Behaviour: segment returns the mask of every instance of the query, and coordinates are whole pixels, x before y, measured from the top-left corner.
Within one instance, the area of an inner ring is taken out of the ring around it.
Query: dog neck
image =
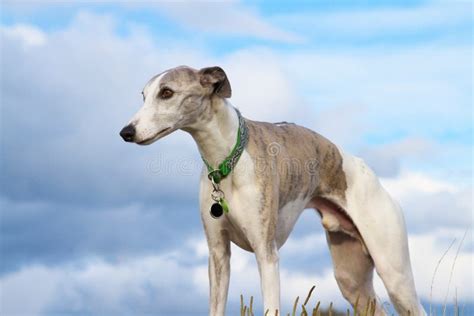
[[[187,130],[192,136],[196,142],[201,155],[207,161],[215,168],[228,156],[236,143],[239,123],[238,116],[234,107],[224,99],[215,97],[210,100],[210,103],[205,113],[194,127]]]

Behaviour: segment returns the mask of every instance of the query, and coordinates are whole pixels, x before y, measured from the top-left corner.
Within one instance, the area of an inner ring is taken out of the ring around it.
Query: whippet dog
[[[372,282],[374,266],[381,279],[397,312],[402,315],[426,315],[416,293],[410,261],[406,229],[401,209],[382,186],[374,173],[361,159],[347,154],[321,135],[306,128],[286,122],[272,124],[245,119],[227,100],[231,95],[231,86],[225,73],[219,66],[196,70],[184,65],[164,72],[152,78],[143,89],[143,105],[120,133],[125,141],[146,146],[179,129],[186,131],[194,138],[205,164],[200,180],[200,210],[209,249],[210,315],[221,316],[225,314],[230,272],[230,241],[244,249],[255,253],[260,275],[264,309],[272,315],[280,308],[279,248],[284,244],[303,210],[311,207],[319,212],[332,258],[335,278],[343,296],[353,305],[358,301],[358,307],[363,310],[367,301],[376,298]],[[384,315],[383,309],[378,305],[376,315]]]

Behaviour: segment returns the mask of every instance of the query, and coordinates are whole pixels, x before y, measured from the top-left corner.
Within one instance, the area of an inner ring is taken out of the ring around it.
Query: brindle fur
[[[258,211],[271,213],[264,216],[270,222],[262,223],[268,230],[264,237],[268,240],[267,245],[275,238],[275,231],[277,227],[278,215],[274,210],[280,210],[288,203],[295,200],[302,195],[310,200],[320,197],[336,200],[339,206],[345,205],[345,193],[347,186],[345,175],[342,166],[342,158],[336,146],[324,137],[309,129],[293,124],[270,123],[253,121],[246,119],[249,130],[249,141],[247,149],[256,166],[257,181],[262,193]],[[275,187],[279,189],[277,193],[271,192]]]
[[[263,182],[270,181],[277,181],[279,185],[278,206],[281,207],[294,200],[302,193],[307,197],[321,196],[326,197],[338,197],[338,202],[345,201],[345,193],[347,186],[345,175],[342,166],[342,157],[336,146],[324,137],[309,129],[291,123],[276,124],[246,120],[249,128],[249,143],[247,149],[257,164],[263,161],[264,165],[262,170],[257,170],[259,180]],[[272,153],[272,148],[277,148],[278,153]]]

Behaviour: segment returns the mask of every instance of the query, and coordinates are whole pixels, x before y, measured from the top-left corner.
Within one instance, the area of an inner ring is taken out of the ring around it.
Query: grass
[[[332,302],[330,303],[328,308],[322,308],[320,301],[317,301],[314,307],[309,306],[308,303],[315,287],[314,285],[309,292],[304,302],[299,305],[299,296],[295,299],[291,313],[283,314],[278,314],[278,312],[272,315],[267,310],[264,316],[374,316],[375,313],[376,301],[368,301],[364,310],[360,310],[358,307],[358,301],[352,309],[353,310],[347,309],[345,313],[334,309]],[[445,316],[449,315],[458,316],[464,316],[464,306],[459,307],[457,300],[457,294],[454,298],[452,314],[448,312],[446,303],[442,306],[440,311],[430,307],[428,315],[433,316]],[[250,304],[247,306],[244,301],[243,294],[240,297],[240,316],[255,316],[255,312],[253,310],[253,295],[250,299]],[[384,308],[385,312],[389,314],[387,310]],[[384,307],[385,303],[381,306]]]
[[[367,302],[365,310],[361,311],[358,311],[358,303],[357,301],[352,311],[348,309],[345,314],[334,310],[332,301],[327,309],[323,309],[319,300],[314,307],[307,305],[315,287],[314,285],[310,290],[304,302],[299,305],[299,297],[296,298],[294,303],[293,308],[291,313],[287,313],[286,316],[374,316],[375,312],[376,302],[375,300]],[[245,305],[243,295],[241,295],[240,300],[240,316],[255,316],[253,309],[253,295],[250,299],[250,303],[249,306]],[[278,315],[278,311],[273,315],[270,314],[268,309],[263,316],[285,316],[285,314]]]

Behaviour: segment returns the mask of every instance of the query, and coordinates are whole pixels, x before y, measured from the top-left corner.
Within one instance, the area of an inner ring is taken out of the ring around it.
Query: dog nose
[[[126,142],[133,142],[136,131],[135,132],[135,127],[132,125],[127,125],[121,130],[120,135]]]

